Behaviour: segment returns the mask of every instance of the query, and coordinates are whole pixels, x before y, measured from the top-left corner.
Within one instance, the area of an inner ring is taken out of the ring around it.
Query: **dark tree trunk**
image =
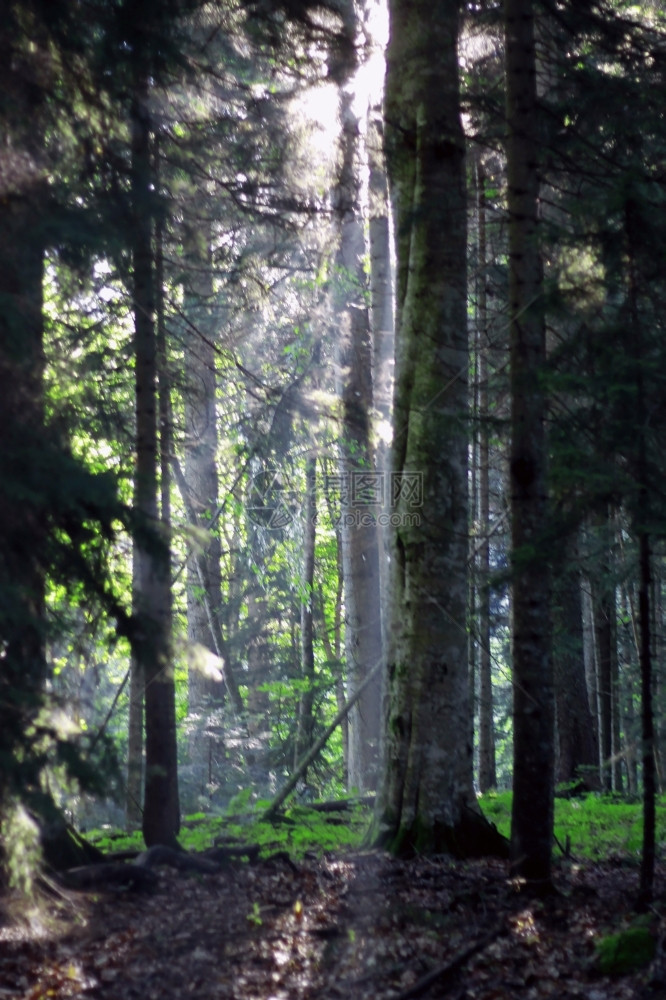
[[[656,851],[656,776],[654,746],[654,721],[652,695],[652,660],[650,614],[651,561],[649,535],[642,526],[639,530],[639,611],[640,635],[641,714],[642,759],[643,777],[643,839],[640,878],[640,902],[645,906],[652,902]],[[641,506],[646,514],[647,504],[644,497]]]
[[[612,769],[613,745],[613,659],[616,655],[615,644],[615,624],[616,618],[615,589],[610,579],[610,545],[606,549],[607,556],[600,567],[601,578],[595,583],[593,608],[597,671],[597,682],[599,709],[599,737],[602,772],[602,788],[609,793],[612,789],[613,773]]]
[[[505,0],[507,115],[508,126],[507,153],[509,232],[509,301],[511,384],[512,397],[510,471],[512,538],[514,717],[514,768],[511,845],[513,873],[537,889],[550,887],[553,816],[554,697],[550,636],[550,580],[548,552],[543,551],[547,520],[547,447],[545,431],[546,404],[539,375],[546,356],[538,224],[538,118],[535,63],[534,17],[532,0]]]
[[[599,790],[599,761],[585,673],[581,582],[576,563],[577,556],[574,545],[564,546],[563,559],[556,562],[553,592],[553,652],[557,717],[557,782],[572,787]]]
[[[142,521],[142,528],[136,538],[137,582],[135,605],[138,622],[136,651],[140,661],[145,687],[146,750],[143,825],[144,839],[149,846],[156,843],[174,844],[179,830],[179,814],[174,684],[171,659],[170,582],[169,545],[160,525],[158,505],[159,485],[156,308],[154,260],[150,203],[153,181],[147,104],[148,88],[147,78],[139,72],[132,105],[132,192],[134,209],[132,222],[133,276],[133,302],[135,334],[136,447],[135,508]]]
[[[488,333],[488,318],[486,284],[487,251],[485,174],[479,166],[477,174],[478,219],[479,241],[478,255],[479,261],[477,363],[478,378],[479,462],[478,484],[479,502],[478,524],[481,541],[478,552],[477,566],[479,587],[477,595],[479,666],[479,787],[482,793],[496,786],[496,775],[493,698],[490,641],[490,445],[487,345]]]
[[[639,651],[641,693],[641,745],[643,792],[643,839],[640,874],[639,903],[644,909],[652,903],[656,852],[656,773],[653,698],[653,668],[650,594],[652,582],[650,540],[650,519],[654,515],[650,508],[650,493],[648,447],[648,436],[651,420],[646,401],[645,374],[646,357],[643,324],[639,311],[638,257],[641,245],[641,225],[635,200],[629,196],[625,206],[625,231],[628,262],[628,299],[630,322],[630,343],[623,345],[627,351],[632,352],[635,365],[635,412],[637,432],[637,444],[634,462],[637,493],[633,522],[638,544],[638,589],[640,646]]]
[[[43,329],[42,306],[43,254],[39,192],[35,186],[31,192],[13,191],[0,199],[0,420],[3,436],[2,467],[0,474],[0,637],[2,648],[0,689],[0,808],[14,795],[38,784],[28,755],[19,767],[17,749],[28,742],[27,734],[41,704],[46,671],[44,647],[44,574],[49,482],[44,469]]]

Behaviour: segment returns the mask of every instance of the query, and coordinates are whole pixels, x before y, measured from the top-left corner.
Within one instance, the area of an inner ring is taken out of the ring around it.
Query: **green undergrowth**
[[[571,857],[595,860],[611,857],[618,857],[630,860],[639,860],[642,842],[642,812],[640,803],[624,801],[614,796],[594,794],[579,797],[556,798],[554,827],[556,840],[555,855],[560,854],[568,849]],[[512,792],[486,793],[480,799],[480,804],[485,814],[505,836],[509,837]],[[662,796],[657,799],[657,846],[666,845],[666,797]]]
[[[642,915],[630,925],[598,940],[596,944],[597,961],[600,971],[605,975],[625,975],[633,972],[648,964],[655,957],[656,945],[655,937],[650,928],[650,917]]]
[[[260,846],[260,856],[265,857],[279,851],[285,851],[296,860],[309,852],[344,851],[360,846],[370,820],[369,808],[358,805],[336,812],[320,812],[306,805],[297,805],[288,810],[274,822],[261,821],[261,816],[270,803],[259,801],[253,804],[253,811],[241,814],[216,815],[197,813],[184,817],[178,839],[183,848],[192,852],[200,852],[215,846],[252,844]],[[86,838],[105,853],[145,849],[141,832],[128,834],[116,829],[105,828],[86,832]]]

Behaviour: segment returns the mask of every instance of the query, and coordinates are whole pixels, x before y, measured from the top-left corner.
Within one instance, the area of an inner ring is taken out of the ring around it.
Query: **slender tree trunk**
[[[135,334],[136,447],[135,508],[144,524],[136,539],[137,573],[136,609],[139,622],[137,648],[145,685],[146,757],[143,821],[143,833],[146,844],[175,843],[179,828],[179,814],[174,684],[170,649],[170,574],[168,541],[160,530],[158,499],[157,353],[156,346],[155,311],[156,303],[150,203],[153,180],[150,152],[150,131],[147,109],[148,86],[146,77],[139,74],[132,106],[132,188],[134,210],[132,234],[133,252],[133,299]]]
[[[361,207],[360,121],[355,111],[351,84],[356,68],[357,18],[352,0],[345,6],[349,58],[341,74],[339,95],[341,128],[340,163],[334,200],[340,242],[335,263],[340,276],[335,304],[336,318],[340,325],[338,367],[339,391],[341,402],[341,470],[344,486],[340,525],[345,596],[345,625],[348,693],[351,698],[382,656],[379,537],[376,519],[385,479],[376,473],[371,436],[373,346],[366,298],[366,284],[363,262],[366,250]],[[349,714],[349,782],[360,791],[376,788],[379,762],[381,678],[377,672]]]
[[[531,0],[506,0],[505,5],[508,144],[507,150],[509,233],[509,305],[512,408],[510,470],[512,529],[514,738],[514,769],[511,846],[513,873],[536,887],[550,887],[553,816],[554,697],[550,636],[550,579],[548,553],[543,550],[547,518],[547,448],[545,430],[546,403],[539,376],[546,356],[538,227],[538,123],[533,6]]]
[[[302,578],[303,596],[301,603],[301,679],[307,685],[301,695],[299,703],[297,740],[295,746],[294,767],[313,743],[314,723],[313,711],[314,701],[315,670],[314,649],[314,585],[316,526],[316,457],[311,453],[306,460],[306,489],[304,513],[303,556],[303,574]]]
[[[648,531],[641,527],[639,531],[639,611],[640,635],[641,714],[642,760],[643,784],[643,838],[640,877],[640,902],[646,906],[652,901],[656,850],[656,775],[654,745],[654,722],[652,692],[652,660],[650,614],[651,558]],[[643,514],[647,513],[647,501],[644,495],[641,504]]]
[[[598,748],[596,744],[585,673],[582,596],[575,545],[570,543],[563,548],[562,558],[555,561],[553,593],[553,653],[557,716],[557,782],[572,786],[580,785],[589,790],[598,790],[600,786]]]
[[[478,259],[478,338],[477,355],[478,379],[479,459],[479,533],[481,540],[477,558],[479,581],[478,598],[479,696],[479,786],[482,793],[496,786],[495,740],[490,641],[490,447],[488,372],[487,354],[488,318],[486,285],[487,249],[485,173],[479,165],[477,173],[478,223],[479,236]]]
[[[142,674],[142,663],[133,650],[130,662],[130,678],[129,701],[127,780],[126,797],[126,825],[129,830],[140,829],[142,824],[144,752],[144,694],[145,684]],[[133,543],[133,576],[132,589],[134,601],[133,613],[138,614],[139,579],[138,575],[139,561],[136,541]]]
[[[191,729],[190,754],[196,770],[198,792],[207,796],[220,778],[224,754],[222,713],[224,700],[224,684],[219,670],[211,669],[213,656],[220,657],[222,588],[221,575],[221,549],[218,531],[211,528],[218,504],[216,382],[216,354],[211,321],[213,286],[209,223],[200,217],[195,224],[184,226],[183,241],[185,264],[184,282],[185,344],[184,354],[186,387],[184,396],[185,428],[184,478],[188,499],[188,511],[198,535],[188,553],[187,568],[188,699]]]
[[[664,672],[664,633],[661,624],[664,620],[663,584],[661,577],[663,570],[663,555],[658,560],[653,553],[653,573],[654,577],[651,602],[653,615],[652,620],[652,632],[654,639],[654,696],[655,718],[655,753],[657,769],[657,782],[659,793],[664,794],[666,787],[666,690]]]
[[[640,660],[640,648],[634,614],[633,602],[627,589],[623,588],[621,596],[621,611],[623,626],[619,647],[622,653],[622,676],[621,699],[624,736],[623,756],[625,761],[627,778],[627,790],[630,796],[637,796],[639,788],[637,747],[639,740],[636,724],[636,717],[634,701],[634,683],[636,659]]]
[[[641,244],[641,226],[636,204],[630,195],[625,206],[625,231],[628,262],[628,299],[630,323],[630,343],[621,346],[632,351],[635,365],[635,413],[638,439],[635,460],[635,474],[637,493],[633,524],[638,543],[638,591],[640,642],[639,653],[641,692],[641,745],[643,792],[643,837],[640,874],[639,903],[643,908],[652,903],[656,854],[656,774],[653,696],[653,669],[650,595],[652,582],[650,531],[650,490],[648,456],[648,436],[651,419],[646,402],[644,367],[646,363],[642,319],[639,313],[639,290],[637,270],[637,258]]]
[[[320,598],[322,625],[322,640],[328,661],[333,666],[336,673],[335,690],[338,710],[342,709],[346,701],[342,659],[342,615],[344,582],[343,580],[340,532],[336,529],[337,575],[337,580],[332,631],[329,635],[329,628],[325,615],[323,594],[320,590]],[[343,760],[343,783],[345,787],[349,787],[349,738],[348,719],[346,713],[342,718],[340,724],[342,738]]]
[[[613,739],[613,675],[615,671],[613,661],[616,656],[616,646],[615,627],[616,621],[615,586],[612,578],[611,555],[610,517],[608,517],[602,528],[604,555],[599,570],[599,577],[593,588],[593,598],[599,707],[599,735],[602,771],[602,788],[609,793],[613,786],[613,772],[612,761],[614,752]]]
[[[623,790],[621,744],[620,680],[619,671],[619,662],[617,636],[617,611],[616,604],[617,598],[614,588],[613,597],[613,627],[611,657],[611,724],[612,746],[612,762],[611,773],[613,790],[617,793],[621,794]]]
[[[585,577],[582,581],[581,588],[581,594],[583,621],[583,645],[584,651],[586,684],[592,717],[593,737],[595,748],[595,759],[598,769],[601,761],[599,746],[599,707],[595,641],[593,600],[592,595],[592,584],[589,578]]]
[[[370,254],[370,313],[373,348],[373,412],[375,419],[373,434],[375,445],[375,462],[378,474],[383,477],[385,486],[388,480],[391,422],[391,403],[393,387],[394,323],[394,280],[391,256],[391,227],[388,184],[384,156],[382,111],[381,104],[372,104],[369,110],[366,143],[369,171],[368,196],[368,230]],[[389,568],[388,555],[390,539],[387,526],[379,525],[379,558],[380,604],[382,627],[382,647],[386,649],[387,635]]]
[[[264,782],[267,776],[264,755],[270,733],[270,701],[264,686],[271,678],[271,656],[269,644],[267,620],[268,613],[266,597],[258,577],[247,595],[247,618],[251,625],[251,634],[247,646],[247,713],[249,740],[249,751],[247,758],[257,782]],[[262,548],[256,526],[250,525],[250,549],[257,568],[261,570],[267,554]]]

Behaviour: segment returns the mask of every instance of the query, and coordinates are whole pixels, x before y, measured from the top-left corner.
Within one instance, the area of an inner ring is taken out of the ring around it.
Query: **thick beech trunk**
[[[377,810],[377,841],[397,852],[450,850],[461,856],[501,847],[479,813],[473,787],[466,619],[468,596],[467,371],[465,146],[460,120],[457,59],[458,7],[456,3],[392,0],[385,112],[387,162],[394,205],[397,246],[397,292],[394,430],[391,479],[392,531],[385,768]]]

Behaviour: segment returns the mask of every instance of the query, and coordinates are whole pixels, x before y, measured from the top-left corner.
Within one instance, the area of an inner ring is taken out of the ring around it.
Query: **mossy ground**
[[[241,844],[259,844],[262,857],[278,851],[285,851],[295,859],[301,858],[309,851],[320,853],[325,851],[353,849],[360,846],[370,821],[370,810],[366,807],[356,806],[337,813],[323,813],[304,805],[296,805],[275,822],[264,822],[259,818],[268,803],[257,802],[253,811],[242,815],[214,815],[199,813],[184,816],[178,840],[185,850],[196,852],[212,847],[215,842]],[[105,828],[88,832],[85,838],[106,853],[131,850],[142,851],[144,846],[140,831],[128,834],[116,829]]]
[[[555,855],[560,854],[569,846],[569,852],[574,857],[596,860],[612,858],[621,858],[638,861],[642,840],[642,813],[640,803],[630,803],[611,796],[589,794],[583,797],[555,798]],[[481,797],[480,802],[482,809],[504,835],[509,836],[512,792],[487,793]],[[666,844],[666,797],[660,797],[657,803],[657,844]]]

